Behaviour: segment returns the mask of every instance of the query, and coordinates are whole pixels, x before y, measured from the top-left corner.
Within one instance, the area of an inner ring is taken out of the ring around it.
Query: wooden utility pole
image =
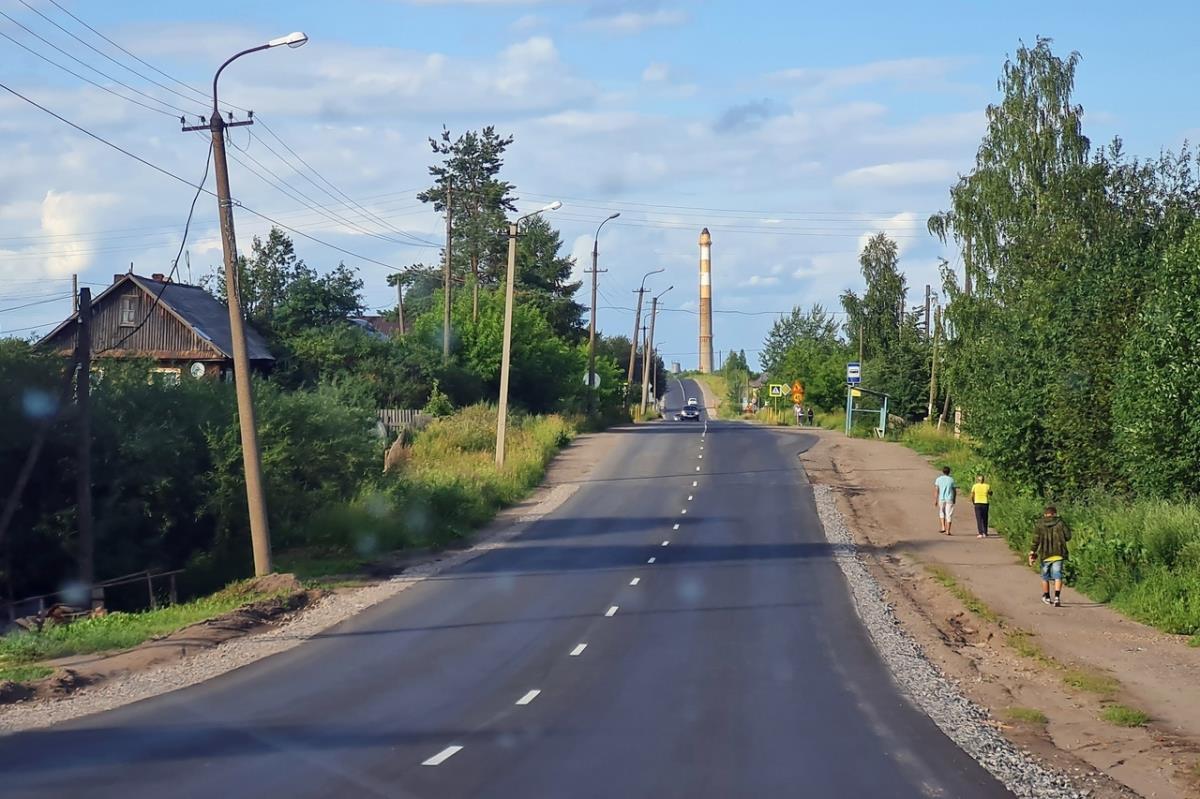
[[[79,309],[79,297],[78,274],[72,274],[72,313],[77,313]]]
[[[225,122],[217,110],[216,85],[214,78],[214,108],[207,122],[197,126],[184,126],[183,131],[207,130],[211,133],[213,163],[217,188],[218,212],[222,241],[223,261],[231,340],[240,437],[246,486],[248,515],[252,545],[255,575],[262,576],[272,572],[270,534],[253,396],[253,384],[240,296],[238,277],[236,239],[225,142],[226,128],[252,125],[253,119]],[[239,56],[266,46],[242,52]]]
[[[448,363],[450,354],[451,302],[452,256],[453,211],[452,202],[452,178],[447,177],[445,216],[446,232],[444,274],[443,352],[443,364]]]
[[[508,234],[508,251],[505,307],[499,394],[498,401],[497,434],[495,453],[497,467],[502,467],[505,461],[509,382],[511,353],[511,336],[515,287],[516,255],[519,221],[509,223]]]
[[[937,358],[938,340],[940,332],[941,314],[941,309],[939,305],[934,311],[934,322],[929,399],[927,409],[927,421],[932,422],[937,389]]]
[[[864,355],[864,322],[860,321],[859,328],[859,335],[858,360],[861,368]]]
[[[92,521],[90,397],[91,345],[91,317],[92,313],[90,289],[85,287],[78,292],[77,358],[78,368],[76,380],[77,443],[77,485],[78,569],[79,578],[90,603],[92,588],[95,582],[94,563],[94,534]]]

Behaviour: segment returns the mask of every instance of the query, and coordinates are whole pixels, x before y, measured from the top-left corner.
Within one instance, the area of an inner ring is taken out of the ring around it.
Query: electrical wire
[[[71,295],[67,294],[68,295],[59,295],[51,298],[0,309],[0,313],[3,313],[53,302],[57,302],[66,299],[70,299]]]
[[[175,114],[146,104],[133,98],[127,97],[114,90],[88,78],[55,61],[18,41],[1,30],[0,36],[8,40],[37,57],[66,72],[114,96],[142,107],[148,110],[174,118]]]
[[[0,82],[0,88],[44,112],[83,134],[164,175],[189,186],[193,185],[184,178],[137,155],[71,121],[46,107],[27,97],[6,84]],[[394,271],[403,271],[399,268],[354,252],[311,235],[288,225],[265,214],[238,203],[238,207],[244,211],[309,240],[357,259],[378,265]],[[205,193],[215,197],[215,193],[205,189]]]
[[[78,35],[64,27],[25,0],[18,0],[22,5],[61,31],[91,50],[114,64],[146,81],[191,103],[199,103],[195,98],[185,95],[130,67],[97,48]],[[203,108],[207,108],[207,104],[201,104]]]
[[[152,109],[169,116],[186,115],[186,111],[127,84],[57,46],[3,11],[0,11],[0,16],[6,19],[56,51],[78,63],[82,66],[139,95],[173,110],[176,114],[159,109]],[[0,32],[6,38],[36,56],[77,77],[111,92],[112,91],[78,74],[9,36]],[[145,104],[119,94],[112,92],[121,98],[148,108]]]
[[[172,269],[155,296],[150,307],[139,323],[116,342],[98,351],[96,356],[118,348],[139,331],[149,319],[158,305],[167,286],[177,273],[179,261],[183,253],[198,199],[203,192],[209,173],[212,160],[212,144],[210,140],[209,150],[205,160],[205,168],[201,180],[196,186],[196,191],[193,196],[180,240],[180,245],[172,265]]]
[[[90,25],[54,0],[49,0],[54,6],[88,30],[115,48],[144,66],[200,96],[205,103],[211,102],[211,98],[204,93],[164,72],[153,65],[140,58]],[[238,110],[246,110],[234,106],[230,106]]]

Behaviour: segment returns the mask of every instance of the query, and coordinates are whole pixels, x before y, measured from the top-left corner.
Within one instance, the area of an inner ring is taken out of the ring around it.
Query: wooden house
[[[131,357],[146,358],[155,361],[154,371],[174,380],[184,376],[232,379],[233,362],[228,307],[201,287],[167,281],[163,275],[155,274],[148,278],[131,273],[115,275],[112,284],[92,299],[91,348],[94,357]],[[38,346],[69,352],[76,347],[77,314],[73,314],[42,339]],[[247,324],[246,332],[248,354],[253,370],[267,372],[275,362],[262,336]]]

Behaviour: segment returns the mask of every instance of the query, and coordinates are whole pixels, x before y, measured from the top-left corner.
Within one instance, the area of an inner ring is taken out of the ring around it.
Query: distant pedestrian
[[[814,416],[815,416],[813,408],[810,406],[807,411],[807,420],[810,427],[814,426]]]
[[[951,470],[948,466],[942,468],[942,475],[935,479],[934,484],[935,507],[937,507],[942,534],[951,535],[952,518],[956,501],[957,491],[956,483],[950,475]]]
[[[1071,537],[1071,531],[1064,521],[1058,516],[1055,506],[1046,506],[1042,518],[1035,523],[1031,549],[1028,555],[1030,566],[1039,561],[1042,581],[1042,601],[1046,604],[1061,608],[1062,571],[1064,563],[1068,557],[1067,543]],[[1051,581],[1054,589],[1053,600],[1050,595]]]
[[[988,532],[989,501],[992,492],[990,486],[985,480],[984,474],[976,475],[976,481],[971,488],[971,493],[977,527],[977,538],[988,538]]]
[[[794,412],[797,426],[802,426],[804,423],[804,408],[798,403],[794,405]]]

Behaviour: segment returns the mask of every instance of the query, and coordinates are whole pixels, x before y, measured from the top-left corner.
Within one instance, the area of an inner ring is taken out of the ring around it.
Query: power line
[[[118,98],[135,104],[148,110],[174,118],[175,114],[146,104],[133,98],[127,97],[114,90],[88,78],[55,61],[18,41],[1,30],[0,36],[8,40],[37,57],[66,72]]]
[[[5,330],[0,330],[0,334],[8,334],[27,331],[59,324],[62,320],[55,320],[50,322],[17,328],[12,328]]]
[[[57,302],[64,299],[68,299],[72,296],[68,294],[66,295],[59,295],[51,298],[0,309],[0,313],[3,313],[53,302]]]
[[[187,180],[119,146],[71,121],[13,89],[4,83],[0,83],[0,88],[89,137],[166,176],[190,186]],[[298,230],[265,214],[238,203],[238,207],[251,214],[316,243],[363,261],[379,265],[391,270],[403,271],[399,268],[375,259],[367,257]],[[215,193],[205,189],[205,193],[215,197]]]
[[[209,97],[200,91],[166,73],[140,58],[90,25],[54,0],[48,0],[57,8],[94,34],[139,63],[148,68],[198,95],[207,102],[212,101]],[[231,106],[244,111],[236,106]]]
[[[196,99],[183,94],[174,89],[159,82],[130,67],[97,48],[43,13],[25,0],[18,0],[24,6],[50,24],[106,59],[142,79],[191,103],[197,103]]]
[[[54,44],[3,11],[0,11],[0,15],[9,21],[56,51],[78,63],[82,66],[139,95],[173,110],[175,112],[186,115],[186,111],[125,83],[86,62]],[[100,87],[128,101],[170,116],[176,115],[159,109],[154,109],[140,102],[116,93],[78,74],[9,36],[0,32],[6,38],[34,55],[79,78]]]

